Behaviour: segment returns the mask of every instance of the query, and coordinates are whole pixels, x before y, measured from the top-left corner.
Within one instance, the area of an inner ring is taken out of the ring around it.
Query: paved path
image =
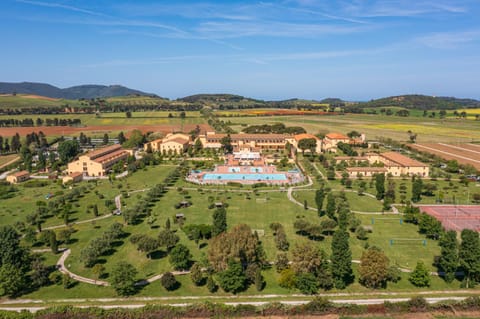
[[[92,279],[78,275],[72,272],[65,266],[65,262],[71,253],[71,249],[65,249],[56,264],[59,271],[67,275],[73,279],[84,283],[101,286],[109,286],[110,284],[105,281]],[[159,274],[144,280],[142,280],[135,283],[136,286],[141,286],[149,284],[155,281],[160,280],[163,276],[163,274]],[[190,273],[190,271],[172,271],[171,273],[175,276],[185,275]]]
[[[332,302],[338,304],[372,305],[383,304],[386,302],[394,303],[399,302],[404,302],[410,300],[410,298],[376,298],[374,299],[341,299],[329,300]],[[125,309],[134,309],[141,308],[147,305],[147,302],[132,304],[125,304],[124,302],[128,299],[118,299],[118,301],[123,303],[106,305],[98,304],[95,299],[89,299],[92,303],[92,305],[73,305],[77,308],[84,308],[95,307],[105,309],[116,309],[120,308]],[[19,312],[22,311],[28,311],[33,313],[44,309],[48,308],[48,304],[44,306],[0,306],[0,310],[15,311]],[[269,304],[271,301],[234,301],[230,302],[223,302],[223,304],[233,306],[243,305],[262,306]],[[468,297],[429,297],[425,298],[426,302],[431,304],[449,300],[460,301],[464,300]],[[304,300],[289,300],[277,301],[279,303],[292,306],[303,305],[311,302],[311,298]],[[192,304],[188,302],[182,303],[167,303],[168,305],[178,307],[184,307]],[[129,298],[128,301],[134,301],[134,298]]]
[[[107,214],[95,218],[84,220],[76,222],[69,223],[69,226],[88,223],[99,220],[105,219],[114,216],[111,214]],[[44,230],[47,230],[63,228],[68,227],[64,224],[60,225],[58,225],[41,228]]]
[[[65,266],[65,261],[68,257],[70,255],[71,251],[70,249],[66,249],[62,254],[56,265],[57,265],[59,271],[67,275],[71,278],[78,281],[86,283],[91,284],[102,286],[109,286],[109,283],[105,281],[97,280],[92,279],[80,276],[69,271]]]

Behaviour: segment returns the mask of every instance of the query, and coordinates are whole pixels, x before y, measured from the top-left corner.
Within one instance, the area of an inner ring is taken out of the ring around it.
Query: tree
[[[128,111],[125,113],[126,117],[127,118],[131,118],[132,116],[132,112],[130,111]]]
[[[315,200],[317,207],[317,212],[319,217],[323,216],[322,211],[323,203],[326,195],[324,190],[323,187],[322,188],[317,190],[315,196]]]
[[[352,260],[352,256],[351,251],[349,245],[349,236],[348,232],[342,229],[338,229],[333,235],[331,247],[332,251],[331,259],[332,263],[332,273],[335,283],[335,287],[339,289],[343,289],[344,288],[353,281],[353,272],[351,266]]]
[[[147,254],[147,258],[151,258],[151,253],[156,250],[159,246],[159,240],[146,235],[145,235],[138,241],[137,246],[137,250],[144,252]]]
[[[213,219],[212,236],[214,237],[226,231],[227,227],[227,224],[226,209],[222,207],[219,207],[214,211],[213,215]]]
[[[265,281],[262,275],[261,270],[262,269],[258,268],[255,274],[255,276],[254,283],[257,291],[262,291],[265,285]]]
[[[11,297],[15,297],[27,286],[26,277],[25,273],[19,268],[12,264],[7,263],[0,266],[0,295],[5,295]]]
[[[300,273],[296,275],[295,283],[297,288],[304,294],[316,294],[318,290],[318,283],[316,277],[311,273]]]
[[[106,133],[104,133],[103,140],[103,144],[106,145],[109,143],[109,135]]]
[[[385,190],[385,175],[383,174],[375,174],[375,185],[377,193],[376,196],[377,199],[380,200],[384,198]]]
[[[168,251],[169,250],[173,248],[178,243],[179,239],[179,238],[173,231],[165,229],[165,230],[160,231],[158,238],[159,242],[159,246],[164,247],[166,247]]]
[[[296,244],[292,251],[292,269],[297,273],[317,273],[322,262],[320,249],[315,245],[310,242],[303,242],[299,244]]]
[[[145,137],[141,131],[137,129],[135,129],[131,131],[129,139],[125,142],[123,146],[127,148],[133,148],[141,146],[145,141]]]
[[[21,270],[26,272],[29,268],[29,254],[27,250],[20,245],[20,236],[12,226],[7,225],[0,227],[0,247],[3,249],[0,249],[0,267],[7,264],[15,267]]]
[[[212,275],[209,275],[207,278],[206,285],[209,292],[212,293],[217,292],[215,291],[219,288],[218,287]]]
[[[423,261],[418,261],[416,266],[412,273],[411,273],[409,277],[409,281],[414,285],[418,287],[426,287],[430,286],[430,274]]]
[[[362,253],[360,266],[359,267],[359,282],[368,288],[377,288],[386,287],[387,282],[388,278],[388,271],[389,261],[384,252],[376,247],[370,247]]]
[[[133,265],[123,261],[119,261],[113,268],[110,274],[110,282],[112,286],[118,294],[122,296],[126,296],[134,294],[136,290],[134,285],[137,272]]]
[[[75,158],[75,156],[79,154],[80,152],[80,146],[77,140],[69,140],[61,142],[60,142],[58,147],[57,150],[60,159],[62,163],[66,163],[70,161]]]
[[[227,136],[223,137],[220,141],[221,147],[225,153],[231,153],[233,150],[233,146],[231,143],[232,141],[230,135],[228,134]]]
[[[278,253],[276,258],[275,265],[277,272],[279,273],[285,269],[289,267],[289,261],[288,257],[286,253]]]
[[[171,272],[167,272],[162,275],[161,280],[160,280],[162,285],[165,289],[169,291],[174,290],[178,287],[178,283],[174,275]]]
[[[191,269],[190,275],[191,277],[192,282],[197,286],[200,286],[202,283],[204,279],[202,272],[201,265],[198,263],[194,263]]]
[[[192,256],[189,250],[185,245],[181,244],[177,244],[170,252],[169,260],[175,270],[185,270],[189,269],[191,261]]]
[[[326,212],[327,216],[331,219],[335,219],[335,214],[336,208],[335,197],[332,192],[329,192],[327,196],[327,201]]]
[[[278,283],[281,287],[289,289],[291,289],[295,288],[296,284],[296,277],[295,273],[292,269],[288,268],[286,268],[280,272],[280,277],[279,275]]]
[[[210,241],[208,253],[208,258],[214,270],[219,271],[225,270],[230,260],[239,261],[245,268],[252,264],[262,265],[265,261],[265,257],[263,249],[257,235],[253,233],[250,227],[244,224],[240,224],[235,226],[228,232],[223,233],[215,237]]]
[[[412,202],[419,202],[421,198],[422,188],[423,190],[423,183],[419,176],[414,176],[412,179],[412,199],[411,197]]]
[[[244,272],[243,274],[242,266],[239,262],[231,261],[228,264],[228,268],[222,272],[218,273],[218,281],[220,286],[225,292],[229,292],[236,293],[241,291],[245,289],[246,285],[246,278]]]
[[[34,287],[39,287],[46,286],[49,282],[49,278],[50,269],[43,263],[42,259],[39,255],[35,255],[32,261],[32,272],[30,276],[31,282]]]
[[[468,288],[473,287],[480,277],[480,241],[478,232],[468,229],[464,229],[461,233],[461,242],[459,251],[459,255],[460,265],[465,273],[465,287]]]
[[[126,139],[126,138],[122,130],[118,135],[117,139],[118,139],[119,144],[123,145],[121,144],[125,143]]]
[[[92,268],[92,273],[95,275],[96,279],[100,279],[105,273],[105,267],[101,264],[95,264]]]
[[[302,151],[302,155],[304,155],[304,151],[308,149],[309,150],[310,150],[313,154],[315,150],[317,145],[316,139],[312,138],[305,138],[300,140],[299,140],[297,145]]]
[[[440,268],[444,271],[444,280],[449,283],[450,283],[454,280],[456,271],[458,267],[459,263],[458,248],[457,233],[454,231],[448,231],[442,237],[439,243],[441,250],[441,254],[440,258],[439,263]]]

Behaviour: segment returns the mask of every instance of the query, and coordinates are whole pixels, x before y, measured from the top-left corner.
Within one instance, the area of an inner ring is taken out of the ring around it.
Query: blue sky
[[[480,4],[478,0],[446,1],[442,0],[342,1],[319,1],[309,0],[268,2],[264,1],[190,1],[24,0],[1,0],[0,5],[0,35],[2,39],[0,50],[0,81],[18,82],[25,81],[46,82],[61,87],[83,84],[119,84],[173,98],[199,93],[231,93],[264,99],[340,97],[349,100],[364,100],[393,95],[414,93],[433,95],[479,98],[480,55]]]

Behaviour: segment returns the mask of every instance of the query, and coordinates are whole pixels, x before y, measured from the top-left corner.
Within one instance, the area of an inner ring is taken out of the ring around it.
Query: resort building
[[[173,153],[180,154],[184,153],[188,148],[191,143],[190,136],[186,134],[180,133],[170,133],[163,138],[152,141],[144,144],[144,150],[146,151],[150,149],[153,152],[160,152],[163,154],[169,154]]]
[[[28,171],[24,170],[25,171],[20,171],[13,174],[9,175],[6,177],[6,181],[12,184],[15,184],[23,182],[29,179],[30,178],[30,174]]]
[[[79,172],[86,176],[106,176],[113,166],[120,161],[126,162],[127,158],[134,152],[122,149],[121,145],[117,144],[95,150],[80,156],[79,159],[68,164],[67,173],[71,174]]]
[[[285,150],[286,140],[289,136],[282,134],[230,134],[231,141],[234,151],[238,151],[243,149],[247,149],[259,151],[272,150]],[[199,137],[200,140],[204,148],[211,148],[218,149],[222,147],[221,140],[228,135],[226,134],[217,134],[214,132],[207,132],[206,134]]]
[[[81,172],[74,172],[68,175],[63,177],[62,179],[62,183],[65,184],[70,182],[75,183],[79,182],[83,180],[83,173]]]
[[[428,165],[408,157],[396,152],[387,152],[382,154],[368,153],[369,163],[382,162],[387,169],[389,171],[387,172],[395,176],[409,175],[408,176],[416,175],[424,177],[429,177],[429,167]]]
[[[351,138],[347,136],[340,133],[328,133],[323,140],[323,144],[322,149],[325,152],[329,152],[336,153],[338,143],[343,142],[341,143],[353,144],[353,145],[357,144],[361,144],[365,142],[366,138],[365,134],[360,134],[362,135],[358,138]]]
[[[377,173],[383,173],[390,174],[395,177],[404,176],[411,176],[415,175],[423,177],[429,177],[429,167],[428,165],[408,157],[396,152],[387,152],[385,153],[369,153],[365,156],[349,157],[334,157],[337,163],[344,161],[348,164],[358,164],[367,161],[369,165],[373,165],[375,166],[363,167],[348,167],[347,171],[350,177],[367,176],[371,176]]]
[[[298,142],[303,139],[314,139],[316,142],[316,146],[314,150],[316,154],[321,153],[322,147],[322,140],[315,136],[316,135],[309,134],[303,133],[305,134],[298,134],[293,136],[286,139],[297,151],[301,151],[301,150],[298,146]],[[305,152],[310,152],[310,150],[306,149]]]
[[[370,177],[376,174],[384,174],[388,173],[388,172],[387,168],[383,167],[349,167],[345,169],[349,175],[350,178],[366,177]]]

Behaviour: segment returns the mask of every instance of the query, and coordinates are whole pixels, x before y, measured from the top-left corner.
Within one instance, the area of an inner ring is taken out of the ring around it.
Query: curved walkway
[[[65,266],[65,262],[71,253],[71,249],[65,249],[56,264],[58,270],[64,274],[68,275],[71,278],[80,282],[100,286],[110,286],[110,284],[106,281],[101,280],[97,280],[81,276],[76,274],[72,272]],[[159,274],[144,280],[139,281],[135,283],[136,286],[140,286],[147,285],[155,281],[160,280],[163,276],[163,274]],[[175,276],[185,275],[190,273],[190,271],[172,271],[171,273]]]
[[[108,218],[114,216],[113,214],[108,214],[104,215],[94,218],[80,221],[71,223],[67,225],[64,224],[60,225],[51,226],[42,228],[44,230],[49,230],[63,228],[70,226],[81,224],[83,224],[91,222]]]

